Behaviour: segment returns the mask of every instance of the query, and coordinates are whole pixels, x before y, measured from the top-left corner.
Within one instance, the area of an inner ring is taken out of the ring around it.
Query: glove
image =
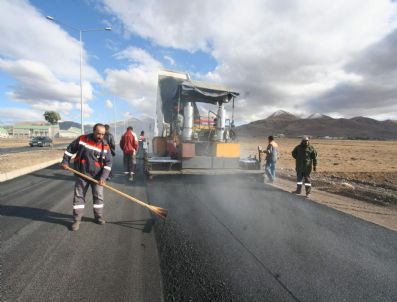
[[[317,168],[316,170],[316,166],[313,166],[313,171],[315,171],[316,173]]]

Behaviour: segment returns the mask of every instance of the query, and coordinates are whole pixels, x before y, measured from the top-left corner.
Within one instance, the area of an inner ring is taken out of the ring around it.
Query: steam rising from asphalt
[[[168,210],[168,216],[165,222],[158,221],[156,225],[156,235],[161,263],[166,301],[229,301],[253,298],[257,293],[246,292],[243,281],[241,284],[235,282],[233,275],[235,270],[240,270],[241,263],[223,263],[223,251],[217,236],[230,236],[230,232],[243,230],[243,235],[238,239],[243,241],[253,234],[251,227],[255,224],[256,215],[251,215],[249,211],[274,211],[264,200],[252,200],[253,196],[271,189],[264,187],[262,177],[251,179],[246,176],[230,176],[180,176],[155,179],[148,184],[149,200]],[[250,202],[258,203],[257,207],[246,206]],[[223,219],[226,215],[229,225],[223,225]],[[234,246],[234,237],[226,245]],[[243,221],[240,216],[248,216]],[[252,261],[245,266],[250,267]],[[244,247],[240,246],[242,252]]]

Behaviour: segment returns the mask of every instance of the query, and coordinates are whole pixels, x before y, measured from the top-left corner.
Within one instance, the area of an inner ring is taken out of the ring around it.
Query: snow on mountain
[[[286,111],[282,110],[279,110],[275,112],[267,117],[267,119],[298,119],[298,117]]]

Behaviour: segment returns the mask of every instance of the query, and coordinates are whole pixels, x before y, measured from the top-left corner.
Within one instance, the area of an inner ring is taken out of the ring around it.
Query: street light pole
[[[83,51],[83,45],[82,34],[83,32],[96,31],[110,31],[113,29],[110,27],[101,28],[89,29],[78,29],[55,19],[51,16],[46,16],[47,19],[52,21],[56,23],[62,24],[74,30],[79,32],[80,44],[80,99],[81,119],[81,134],[84,134],[83,113],[83,95],[82,76],[82,71]]]
[[[117,141],[117,130],[116,115],[116,102],[114,98],[113,102],[113,106],[114,120],[114,136]]]
[[[84,131],[83,116],[83,97],[82,78],[82,53],[83,49],[82,38],[82,32],[83,31],[79,30],[80,38],[80,100],[81,118],[81,134],[84,135]]]

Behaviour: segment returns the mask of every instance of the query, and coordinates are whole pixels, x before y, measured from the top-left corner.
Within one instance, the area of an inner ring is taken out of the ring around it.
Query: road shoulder
[[[384,227],[397,232],[397,207],[394,205],[387,206],[379,205],[360,200],[355,199],[318,190],[314,186],[309,200],[321,204],[370,222]],[[284,179],[278,179],[272,184],[268,184],[286,192],[292,192],[295,188],[295,182]],[[305,198],[303,194],[301,198]]]

